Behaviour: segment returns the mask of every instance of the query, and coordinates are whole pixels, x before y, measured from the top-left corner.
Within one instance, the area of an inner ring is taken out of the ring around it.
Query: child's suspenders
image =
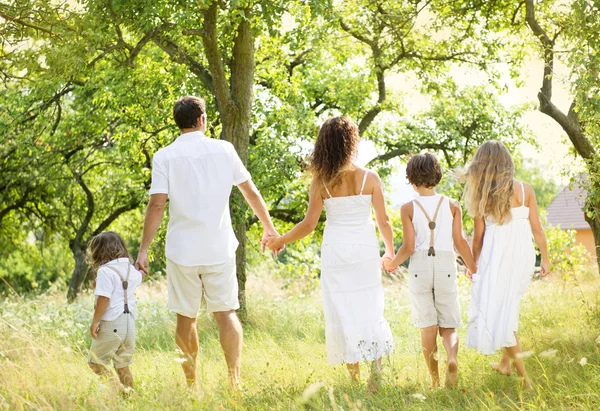
[[[128,296],[127,292],[128,286],[128,281],[131,269],[131,264],[128,264],[128,268],[126,277],[124,280],[120,272],[115,268],[109,265],[106,265],[102,266],[112,270],[118,275],[121,280],[124,292],[124,311],[125,315],[130,313],[128,306]]]
[[[434,230],[436,227],[436,222],[439,211],[442,203],[444,199],[444,196],[441,196],[436,209],[433,219],[431,219],[426,211],[422,205],[417,200],[413,200],[416,205],[420,208],[429,223],[428,225],[430,230],[430,247],[428,251],[428,256],[435,256],[434,243]]]

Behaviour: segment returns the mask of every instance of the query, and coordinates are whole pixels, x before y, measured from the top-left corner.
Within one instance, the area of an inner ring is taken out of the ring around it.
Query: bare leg
[[[125,386],[131,388],[133,388],[133,377],[130,370],[128,366],[127,367],[119,368],[116,369],[120,382]]]
[[[378,392],[380,387],[381,381],[381,373],[382,361],[381,357],[375,361],[371,362],[371,371],[368,383],[368,390],[370,393],[374,393]]]
[[[443,344],[447,355],[447,364],[445,384],[446,388],[456,387],[458,382],[458,364],[457,359],[459,343],[458,334],[454,328],[445,328],[439,327],[439,333],[443,340]]]
[[[432,386],[435,387],[439,386],[439,376],[438,361],[436,357],[437,353],[437,341],[438,325],[431,326],[421,329],[422,345],[423,354],[432,379]]]
[[[359,382],[360,380],[360,363],[358,362],[356,363],[349,364],[347,363],[346,365],[351,378],[353,382]]]
[[[235,311],[213,312],[218,325],[220,336],[220,341],[228,368],[230,381],[233,389],[238,389],[240,384],[240,376],[241,358],[243,339],[243,332],[241,324],[237,316]]]
[[[111,373],[108,367],[104,365],[90,362],[88,364],[91,369],[98,375],[104,377],[109,377]]]
[[[196,380],[196,360],[199,347],[196,324],[196,318],[191,318],[178,314],[177,313],[176,343],[183,353],[184,362],[181,364],[188,384],[190,386],[194,384]]]
[[[523,352],[519,341],[516,332],[515,336],[517,343],[515,346],[509,347],[505,347],[505,351],[514,365],[518,376],[521,378],[524,388],[529,389],[533,388],[530,381],[525,368],[524,362],[522,358],[518,355]]]
[[[506,350],[506,348],[502,348],[502,357],[499,363],[495,363],[491,364],[492,369],[499,373],[503,375],[510,376],[512,372],[510,360],[510,358]]]

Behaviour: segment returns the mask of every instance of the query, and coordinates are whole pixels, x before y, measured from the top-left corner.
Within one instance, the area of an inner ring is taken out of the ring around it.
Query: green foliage
[[[549,259],[552,265],[551,271],[560,273],[561,276],[565,283],[584,273],[588,267],[590,256],[584,245],[580,244],[576,244],[576,230],[564,230],[559,227],[547,227],[545,230],[548,241],[548,249]]]
[[[544,170],[541,165],[524,159],[516,169],[515,175],[516,179],[532,185],[535,193],[538,206],[541,210],[545,210],[555,198],[560,190],[560,186],[553,180],[544,175]]]
[[[61,288],[64,281],[69,278],[71,271],[70,262],[71,258],[69,250],[65,246],[64,242],[56,241],[58,238],[39,240],[33,236],[20,244],[9,249],[0,260],[0,293],[9,295],[15,291],[19,293],[34,292],[38,293],[51,288]]]

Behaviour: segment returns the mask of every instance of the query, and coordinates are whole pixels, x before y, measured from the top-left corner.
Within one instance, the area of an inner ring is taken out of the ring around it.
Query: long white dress
[[[362,195],[362,187],[359,195],[340,197],[330,197],[324,200],[327,217],[321,251],[321,279],[324,313],[326,324],[326,345],[329,364],[354,363],[364,360],[373,361],[393,351],[393,337],[388,323],[384,317],[384,297],[381,279],[379,245],[371,215],[371,195]]]
[[[516,345],[515,333],[518,329],[520,302],[534,274],[536,255],[533,243],[531,226],[528,220],[529,208],[524,205],[524,189],[521,182],[523,202],[521,206],[512,209],[512,220],[504,225],[498,225],[490,221],[486,221],[483,245],[478,265],[478,274],[473,274],[469,312],[469,323],[466,341],[467,347],[474,348],[484,354],[492,354],[503,347],[510,347]]]

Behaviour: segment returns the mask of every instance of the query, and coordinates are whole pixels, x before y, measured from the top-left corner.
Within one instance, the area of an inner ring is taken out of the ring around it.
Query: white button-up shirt
[[[131,266],[129,275],[127,292],[128,294],[128,308],[132,316],[137,319],[136,299],[134,294],[137,287],[141,285],[142,281],[142,274],[132,266],[129,258],[118,258],[100,267],[97,272],[96,285],[94,293],[96,297],[103,296],[109,298],[109,304],[106,311],[101,319],[107,321],[111,321],[117,319],[124,311],[125,291],[121,282],[126,279],[128,267]],[[105,266],[112,266],[120,273],[121,277],[115,271]]]
[[[169,200],[169,222],[166,241],[166,257],[177,264],[185,266],[212,265],[225,263],[234,257],[238,242],[233,231],[229,207],[229,200],[232,187],[252,179],[231,143],[221,140],[207,138],[202,132],[189,132],[181,135],[170,145],[159,150],[154,156],[150,194],[167,193]]]

